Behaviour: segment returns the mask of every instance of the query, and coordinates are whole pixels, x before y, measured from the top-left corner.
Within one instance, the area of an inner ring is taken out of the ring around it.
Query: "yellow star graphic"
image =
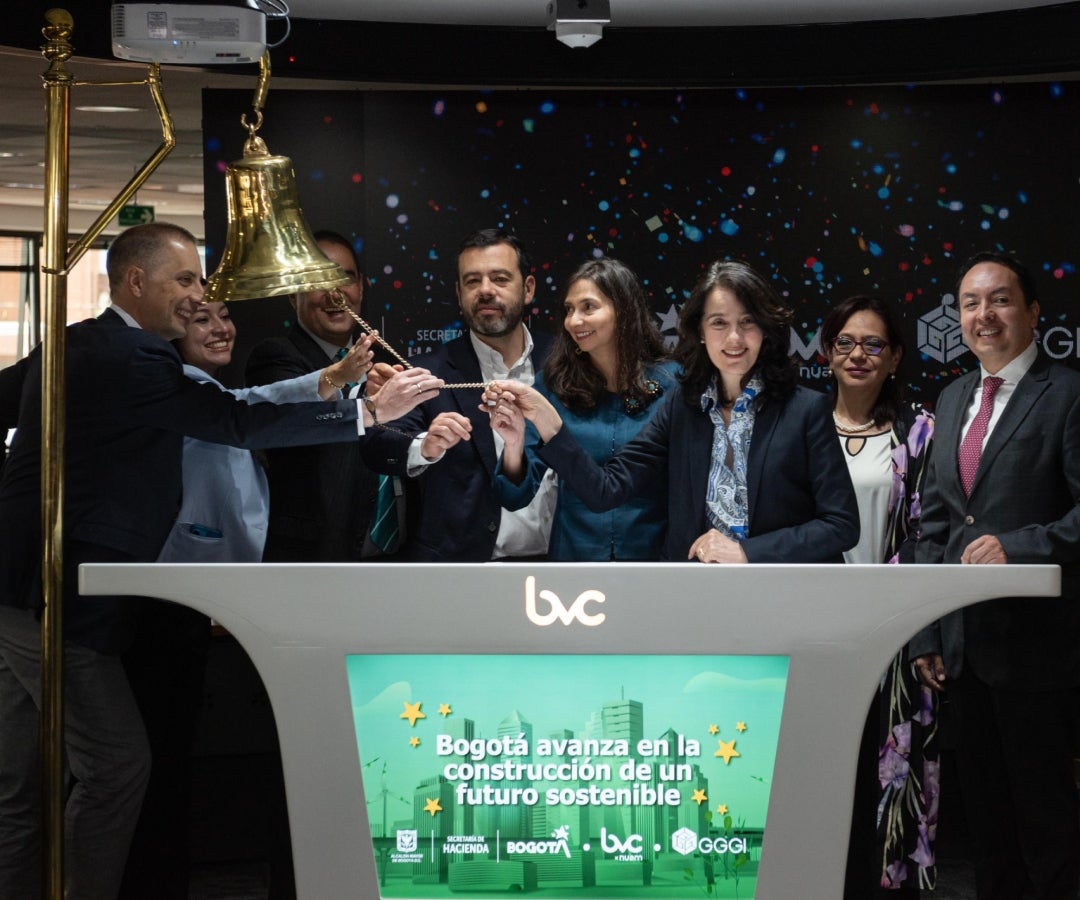
[[[708,729],[709,733],[712,735],[716,735],[719,731],[719,727],[715,724],[711,724]]]
[[[442,811],[441,804],[437,798],[429,798],[426,803],[424,809],[434,817],[437,813]]]
[[[408,719],[411,726],[415,727],[416,721],[427,717],[421,710],[422,702],[418,702],[414,704],[408,702],[404,702],[405,710],[399,717],[403,719]]]
[[[747,729],[745,722],[739,721],[736,726],[736,730],[741,733],[745,732]]]
[[[409,742],[411,747],[415,747],[419,746],[421,742],[419,738],[415,736],[411,737]]]
[[[721,757],[725,760],[725,765],[729,765],[732,758],[742,756],[739,752],[735,750],[735,740],[729,741],[723,741],[721,740],[717,742],[719,748],[714,755],[717,757]]]
[[[717,813],[720,815],[726,815],[728,812],[728,807],[724,804],[722,804],[717,807]]]
[[[444,703],[440,705],[438,711],[441,716],[445,717],[449,716],[452,712],[451,705]]]
[[[702,803],[707,801],[707,797],[705,791],[701,789],[695,789],[691,799],[700,806]]]

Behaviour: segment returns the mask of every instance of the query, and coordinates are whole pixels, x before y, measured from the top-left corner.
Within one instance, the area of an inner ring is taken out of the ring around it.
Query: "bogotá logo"
[[[549,626],[557,620],[568,626],[576,620],[586,626],[598,626],[605,620],[605,614],[601,613],[591,614],[586,611],[586,604],[591,602],[600,603],[605,602],[606,596],[600,591],[592,589],[582,592],[568,608],[564,605],[559,596],[552,591],[546,589],[539,591],[539,598],[548,604],[548,610],[542,614],[538,611],[537,602],[536,580],[534,576],[527,576],[525,586],[525,609],[528,620],[538,626]]]
[[[417,851],[418,841],[418,834],[416,830],[409,830],[399,829],[396,835],[396,846],[398,851],[404,853],[410,853]]]
[[[966,352],[967,348],[962,339],[959,313],[955,304],[955,297],[951,294],[945,294],[940,307],[921,316],[918,321],[917,339],[919,351],[942,364],[949,363]]]
[[[507,841],[506,850],[507,855],[522,854],[550,854],[563,853],[567,859],[572,858],[568,844],[569,827],[564,825],[554,830],[551,834],[552,840]]]

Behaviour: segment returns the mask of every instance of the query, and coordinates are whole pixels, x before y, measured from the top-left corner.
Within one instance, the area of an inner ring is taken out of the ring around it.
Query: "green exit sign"
[[[127,227],[136,225],[153,223],[155,220],[154,207],[150,206],[136,205],[129,204],[121,207],[118,217],[118,224],[122,227]]]

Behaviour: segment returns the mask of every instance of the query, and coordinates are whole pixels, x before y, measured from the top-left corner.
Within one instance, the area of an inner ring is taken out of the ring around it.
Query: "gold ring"
[[[697,554],[699,558],[703,558],[704,552],[703,548],[699,548],[697,552]]]

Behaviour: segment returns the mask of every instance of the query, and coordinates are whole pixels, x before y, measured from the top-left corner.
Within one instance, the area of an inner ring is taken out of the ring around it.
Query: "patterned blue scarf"
[[[714,426],[709,479],[706,500],[708,520],[712,526],[729,538],[740,541],[746,538],[748,529],[747,462],[755,419],[754,399],[765,388],[762,379],[756,374],[751,377],[733,406],[729,425],[725,426],[720,405],[721,392],[716,377],[701,398],[701,410],[708,413]],[[725,465],[730,447],[732,467]]]

